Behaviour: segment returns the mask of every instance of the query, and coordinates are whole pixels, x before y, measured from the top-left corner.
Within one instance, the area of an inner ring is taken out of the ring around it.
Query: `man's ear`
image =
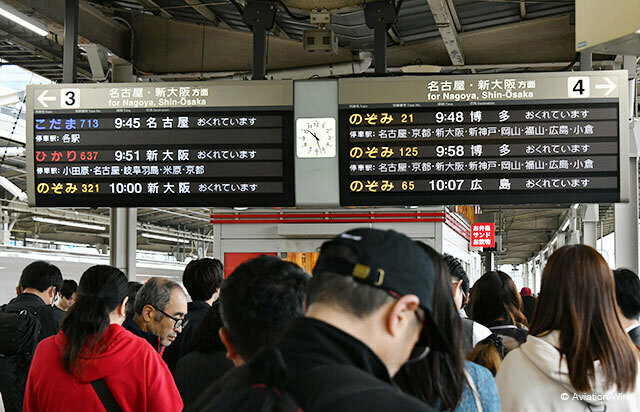
[[[222,342],[227,349],[227,353],[226,357],[233,361],[234,365],[237,367],[241,366],[245,363],[243,358],[237,353],[235,347],[232,342],[229,335],[228,330],[223,326],[219,331],[219,335]]]
[[[418,296],[409,294],[411,295],[405,295],[393,303],[391,307],[387,311],[386,324],[387,332],[394,337],[403,333],[407,326],[416,322],[417,320],[414,312],[418,309],[420,301]]]
[[[154,314],[154,308],[150,305],[148,304],[143,307],[141,315],[143,320],[144,321],[148,323],[153,321],[154,319],[153,312]]]
[[[54,286],[50,286],[47,290],[47,293],[49,297],[49,304],[53,304],[55,300],[56,293],[56,289]]]
[[[466,293],[465,296],[464,305],[468,304],[470,299],[470,293]]]

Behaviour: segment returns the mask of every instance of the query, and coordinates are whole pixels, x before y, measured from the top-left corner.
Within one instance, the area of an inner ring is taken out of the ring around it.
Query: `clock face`
[[[298,118],[296,124],[296,134],[297,148],[296,153],[299,158],[328,158],[336,156],[336,123],[335,118]]]

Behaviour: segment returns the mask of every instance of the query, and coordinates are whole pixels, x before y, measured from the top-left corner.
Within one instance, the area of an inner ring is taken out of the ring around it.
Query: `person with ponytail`
[[[161,357],[145,341],[126,330],[121,326],[125,318],[128,290],[127,278],[119,269],[104,265],[90,267],[82,276],[79,286],[77,300],[64,319],[59,333],[42,341],[37,347],[28,377],[24,405],[24,412],[45,411],[49,412],[88,411],[144,411],[165,412],[182,411],[183,404],[170,372]]]

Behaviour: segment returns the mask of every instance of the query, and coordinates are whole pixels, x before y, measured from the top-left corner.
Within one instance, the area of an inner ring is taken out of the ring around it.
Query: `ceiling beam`
[[[156,16],[133,14],[131,22],[140,47],[136,67],[142,71],[157,74],[169,73],[234,72],[243,72],[251,69],[252,61],[252,33],[247,31],[232,30],[219,27],[166,19]],[[272,36],[269,40],[268,69],[272,70],[349,62],[357,59],[348,49],[340,48],[337,54],[331,54],[304,52],[301,42]],[[224,49],[224,53],[211,52]],[[231,43],[235,47],[228,47]]]
[[[458,32],[456,29],[455,22],[446,0],[427,0],[432,14],[450,58],[451,62],[454,66],[460,66],[465,64],[465,61],[458,37]]]
[[[158,5],[155,1],[151,0],[139,0],[145,9],[151,9],[148,11],[153,11],[151,12],[157,11],[162,17],[170,19],[173,19],[173,15],[172,15],[163,8]]]
[[[545,63],[554,62],[568,62],[572,60],[575,54],[575,46],[574,33],[570,14],[532,19],[521,22],[459,33],[459,41],[461,48],[464,52],[464,60],[466,65],[493,65]],[[444,66],[449,65],[450,58],[448,52],[440,38],[432,38],[399,46],[389,47],[388,56],[389,67],[401,67],[414,64],[417,59],[421,60],[423,65],[437,65]],[[532,42],[545,45],[543,47],[531,47]],[[490,207],[486,206],[483,210]]]
[[[118,56],[128,59],[131,41],[128,28],[120,24],[85,0],[81,0],[79,12],[79,43],[99,43]],[[18,9],[26,12],[46,24],[50,30],[62,39],[63,32],[65,0],[5,0]]]
[[[230,29],[231,27],[215,13],[205,4],[202,3],[198,0],[184,0],[184,2],[188,4],[207,20],[217,26]]]

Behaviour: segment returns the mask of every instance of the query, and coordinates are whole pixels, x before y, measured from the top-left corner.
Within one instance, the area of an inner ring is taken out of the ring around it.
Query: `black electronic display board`
[[[287,106],[233,107],[173,107],[165,109],[150,108],[73,110],[34,110],[32,115],[33,133],[32,141],[33,189],[36,206],[103,206],[108,207],[175,206],[231,207],[254,206],[294,206],[293,137],[293,105]]]
[[[548,204],[586,202],[617,202],[621,200],[620,151],[620,109],[618,99],[565,100],[505,100],[482,104],[463,102],[440,104],[396,102],[365,104],[340,104],[339,111],[340,197],[342,206],[460,204]]]

